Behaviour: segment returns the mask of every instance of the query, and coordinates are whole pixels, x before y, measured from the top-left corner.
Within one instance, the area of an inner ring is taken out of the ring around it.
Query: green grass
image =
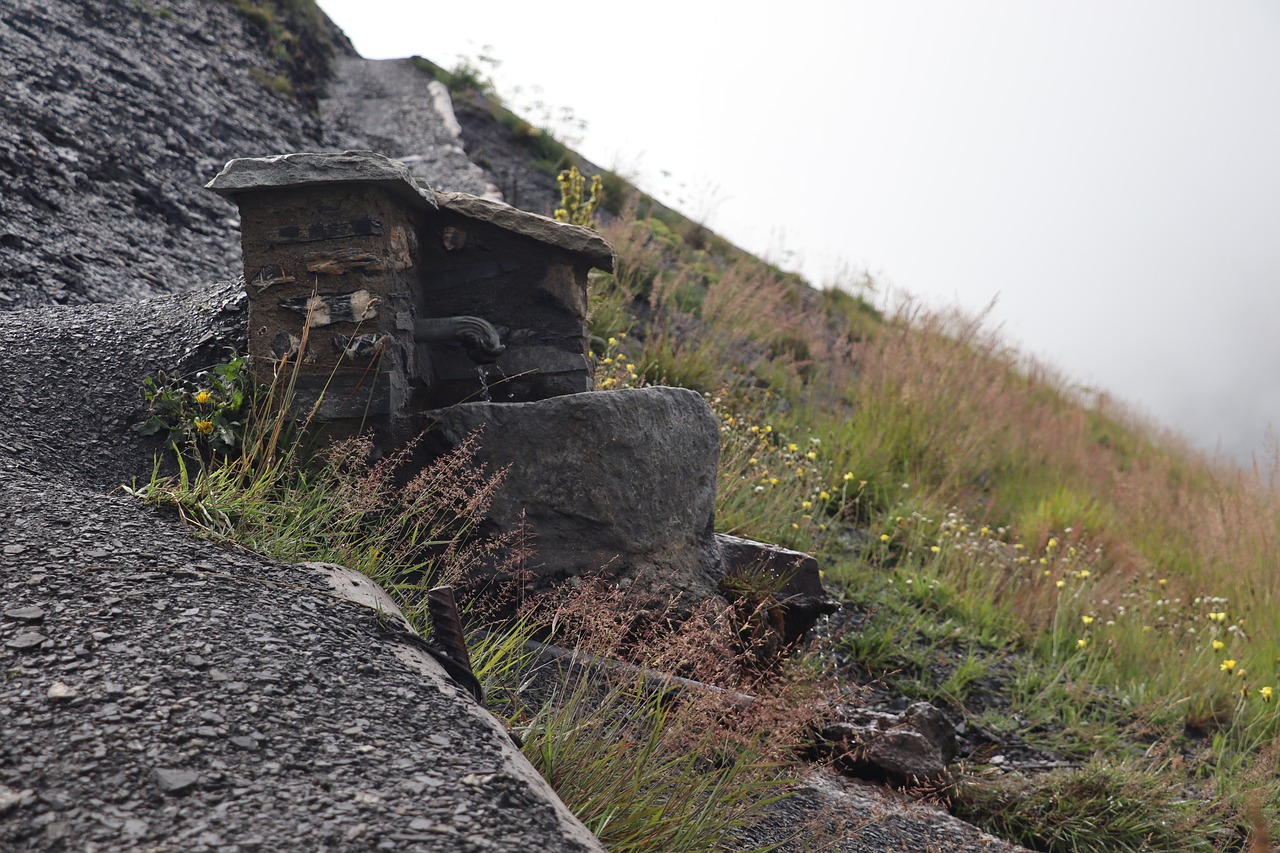
[[[313,0],[227,0],[250,26],[250,31],[261,41],[275,67],[267,69],[251,69],[251,73],[261,85],[276,94],[297,98],[310,109],[316,109],[329,69],[330,60],[335,51],[330,22]]]
[[[670,381],[704,392],[722,422],[722,466],[716,519],[720,528],[823,553],[828,574],[870,616],[841,643],[845,654],[897,692],[960,706],[1001,703],[1043,731],[1042,744],[1104,767],[1080,796],[1111,797],[1125,778],[1158,777],[1170,791],[1185,783],[1198,804],[1219,816],[1213,825],[1182,821],[1183,801],[1165,796],[1133,799],[1136,827],[1160,822],[1183,827],[1195,844],[1220,845],[1226,834],[1241,844],[1274,825],[1279,801],[1273,784],[1262,785],[1259,823],[1246,817],[1257,778],[1273,770],[1277,751],[1274,692],[1280,690],[1280,657],[1271,636],[1280,625],[1280,583],[1272,568],[1280,543],[1280,513],[1268,479],[1217,466],[1102,396],[1086,393],[1009,347],[977,317],[935,312],[914,303],[871,307],[865,295],[808,291],[763,265],[716,256],[661,217],[608,228],[620,261],[608,295],[613,308],[647,302],[647,319],[617,348],[628,360],[601,364],[602,388]],[[778,463],[779,446],[742,430],[766,427],[787,445],[816,439],[820,456],[806,485],[776,475],[795,471]],[[1064,849],[1101,848],[1112,825],[1083,822],[1071,830],[1047,828],[1045,837],[1075,837]],[[1191,758],[1139,766],[1132,759],[1150,748]],[[856,483],[857,493],[816,501],[810,482],[834,497],[839,484]],[[1038,817],[1030,803],[1023,839],[1033,839]],[[994,682],[1002,685],[1000,697],[974,696]],[[998,806],[1010,820],[1017,819],[1017,801]],[[977,800],[966,814],[976,819],[984,807]],[[1064,783],[1056,777],[1042,781],[1046,791]]]
[[[1000,837],[1052,853],[1091,853],[1095,851],[1213,851],[1231,834],[1221,821],[1221,815],[1188,798],[1175,780],[1177,775],[1131,763],[1114,763],[1098,761],[1077,770],[1055,771],[1031,783],[1017,775],[991,779],[976,778],[961,782],[953,796],[953,808],[958,816],[972,820]]]
[[[526,755],[566,802],[582,804],[574,811],[611,851],[702,851],[727,849],[739,830],[760,817],[765,805],[785,795],[787,781],[750,750],[726,749],[710,741],[697,739],[692,743],[673,737],[672,715],[680,713],[662,693],[635,684],[615,684],[602,693],[591,679],[569,684],[520,727]]]

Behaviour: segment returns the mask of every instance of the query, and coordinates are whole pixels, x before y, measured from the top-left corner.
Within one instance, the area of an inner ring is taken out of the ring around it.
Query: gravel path
[[[337,58],[327,98],[320,102],[320,114],[324,123],[325,144],[332,149],[365,148],[404,161],[417,176],[427,181],[434,188],[502,199],[483,171],[465,155],[446,91],[436,96],[431,90],[431,78],[408,59],[388,60],[368,60],[356,57]]]
[[[414,636],[372,610],[339,598],[324,574],[235,553],[193,538],[171,518],[107,489],[149,472],[151,447],[129,430],[140,404],[139,382],[153,366],[187,363],[237,329],[234,284],[204,294],[159,300],[0,314],[0,400],[0,557],[0,850],[434,850],[446,851],[600,850],[599,845],[562,805],[489,715],[447,677]]]

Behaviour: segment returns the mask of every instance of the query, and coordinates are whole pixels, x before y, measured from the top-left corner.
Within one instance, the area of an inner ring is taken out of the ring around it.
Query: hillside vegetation
[[[706,394],[722,419],[724,440],[718,516],[721,529],[818,553],[858,619],[824,651],[885,693],[922,698],[951,707],[987,728],[1066,758],[1067,769],[997,775],[976,755],[950,797],[956,812],[998,834],[1041,849],[1213,849],[1259,843],[1275,820],[1278,667],[1276,545],[1280,516],[1269,478],[1209,461],[1102,395],[1079,393],[1059,374],[1021,355],[975,317],[909,302],[872,306],[873,294],[815,290],[750,258],[730,262],[682,238],[659,219],[642,218],[610,224],[605,232],[619,252],[619,274],[600,279],[594,295],[596,335],[612,345],[602,354],[603,388],[661,382],[694,388]]]

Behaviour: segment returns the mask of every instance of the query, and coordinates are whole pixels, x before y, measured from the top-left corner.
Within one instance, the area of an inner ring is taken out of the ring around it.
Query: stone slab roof
[[[444,209],[473,220],[484,222],[555,248],[582,256],[593,266],[611,272],[614,266],[614,254],[609,244],[594,231],[521,210],[504,203],[457,192],[438,192],[413,177],[408,167],[401,162],[370,151],[348,151],[340,153],[297,153],[255,158],[241,158],[230,161],[205,188],[231,198],[243,193],[309,186],[327,186],[348,183],[370,184],[386,188],[415,207],[432,211]]]

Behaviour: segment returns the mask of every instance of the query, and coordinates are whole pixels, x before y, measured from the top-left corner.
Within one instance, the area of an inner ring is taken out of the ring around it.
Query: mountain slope
[[[301,99],[291,94],[267,92],[266,86],[286,87],[288,68],[276,55],[267,32],[229,3],[204,0],[167,0],[157,4],[111,0],[9,0],[0,15],[0,197],[0,308],[19,308],[51,303],[72,304],[179,292],[229,274],[240,264],[234,206],[201,188],[228,159],[315,148],[321,141],[320,124]],[[350,53],[344,38],[333,37],[308,47],[318,68],[327,66],[329,52]]]

